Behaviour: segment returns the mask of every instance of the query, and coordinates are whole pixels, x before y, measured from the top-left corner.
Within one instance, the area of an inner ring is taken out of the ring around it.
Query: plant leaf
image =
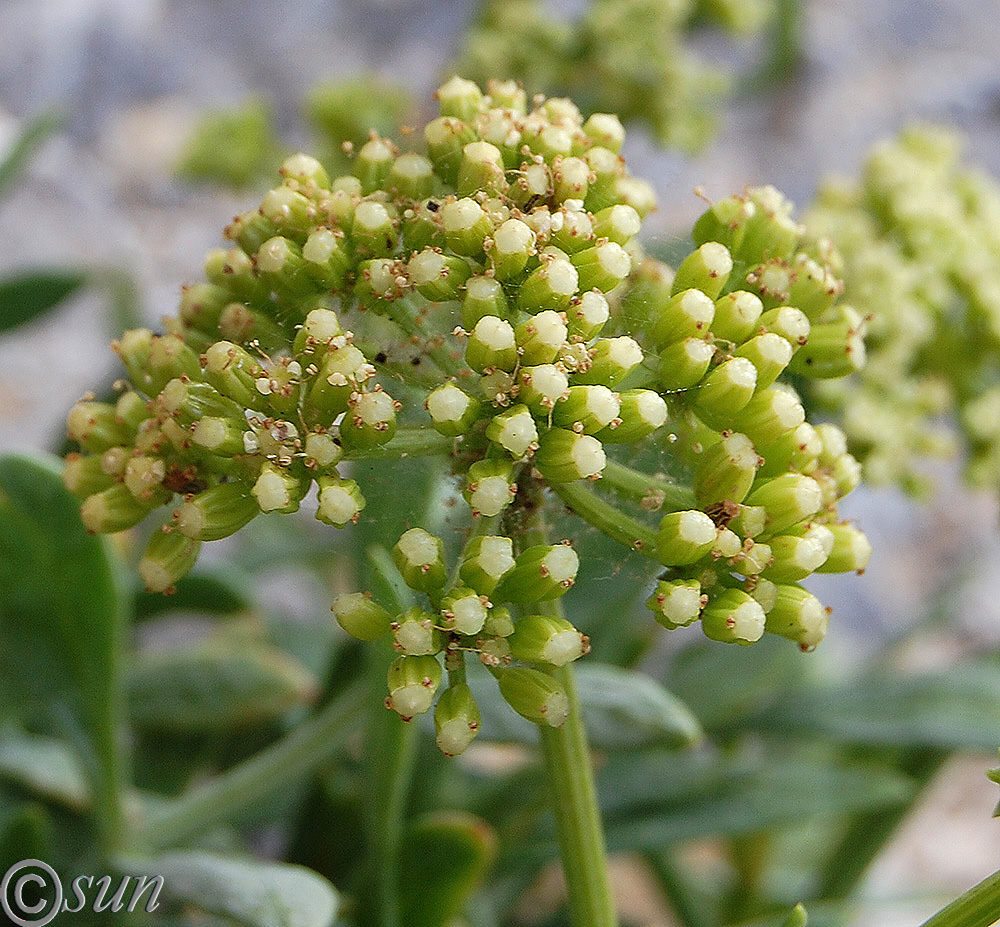
[[[202,851],[177,851],[149,860],[119,860],[122,870],[136,874],[163,876],[163,900],[196,907],[207,913],[227,917],[250,927],[331,927],[339,907],[339,897],[333,886],[315,872],[299,866],[230,857]]]
[[[38,115],[28,123],[0,163],[0,195],[21,174],[33,154],[44,142],[63,122],[64,115],[57,110],[49,110]]]
[[[79,520],[79,503],[62,486],[57,459],[51,457],[8,455],[0,458],[0,709],[9,719],[29,719],[45,729],[62,733],[78,752],[92,786],[96,808],[108,831],[117,827],[119,777],[123,764],[118,761],[117,730],[120,716],[119,651],[125,614],[124,601],[117,584],[106,539],[88,535]]]
[[[238,570],[230,567],[197,567],[194,571],[185,576],[175,584],[175,592],[170,596],[146,592],[137,583],[134,600],[135,620],[147,620],[168,612],[183,611],[209,615],[230,616],[253,608],[253,595],[248,577]]]
[[[36,269],[22,272],[0,278],[0,332],[9,331],[35,319],[56,306],[82,286],[88,279],[84,272],[72,269]]]
[[[481,819],[459,811],[441,811],[426,815],[413,822],[407,830],[402,844],[400,869],[403,874],[400,886],[401,921],[409,927],[440,927],[461,914],[468,900],[483,881],[496,855],[496,838],[492,829]]]
[[[74,810],[84,810],[91,804],[91,794],[85,771],[76,753],[64,742],[55,738],[29,734],[14,728],[7,728],[0,735],[0,775],[17,783],[40,797],[57,801]]]

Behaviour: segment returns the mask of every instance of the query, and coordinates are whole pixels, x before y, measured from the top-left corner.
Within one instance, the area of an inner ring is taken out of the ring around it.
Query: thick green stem
[[[567,885],[569,906],[573,927],[617,927],[618,922],[612,895],[602,825],[581,710],[571,665],[555,669],[553,674],[565,689],[570,702],[570,715],[562,728],[540,727],[542,748],[546,770],[546,777],[551,796],[562,863]]]
[[[399,459],[407,457],[446,455],[454,450],[455,439],[442,435],[428,427],[403,427],[398,429],[392,439],[385,444],[366,448],[352,449],[344,458],[349,460],[362,459]]]
[[[313,769],[342,745],[346,734],[353,728],[369,695],[368,686],[360,685],[345,691],[315,715],[300,724],[278,742],[205,784],[186,793],[155,814],[135,834],[132,842],[137,849],[156,849],[180,843],[208,827],[225,820],[254,805]]]
[[[1000,870],[977,884],[922,924],[921,927],[990,927],[995,924],[1000,913]]]
[[[665,477],[651,475],[609,460],[606,465],[599,485],[603,488],[609,488],[634,501],[647,504],[662,512],[680,511],[698,508],[693,490],[689,487],[673,482]]]
[[[607,535],[630,549],[655,559],[657,535],[653,529],[626,515],[613,505],[600,498],[581,481],[571,483],[553,484],[552,489],[568,507],[583,519]]]

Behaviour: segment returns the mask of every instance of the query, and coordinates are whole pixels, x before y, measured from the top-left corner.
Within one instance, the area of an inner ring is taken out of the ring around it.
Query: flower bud
[[[91,401],[80,401],[73,406],[67,417],[68,436],[89,451],[99,453],[111,447],[126,444],[129,440],[129,430],[118,417],[115,407],[106,403]]]
[[[568,335],[585,340],[589,340],[598,334],[610,317],[610,310],[606,297],[597,290],[591,290],[582,294],[573,300],[566,311]]]
[[[478,634],[482,630],[488,615],[488,599],[471,588],[459,587],[450,591],[442,600],[441,606],[442,624],[445,628],[467,636]]]
[[[739,503],[747,496],[753,484],[759,463],[759,459],[754,445],[750,438],[743,434],[734,432],[724,435],[720,441],[707,448],[702,454],[697,464],[694,477],[695,498],[702,509],[723,501]]]
[[[229,293],[221,287],[208,283],[201,283],[183,287],[179,306],[178,315],[186,327],[211,335],[217,333],[219,318],[224,307],[229,301]]]
[[[249,255],[256,252],[264,241],[277,235],[280,231],[277,225],[269,218],[262,213],[261,208],[240,214],[225,228],[225,237],[229,240],[234,242]],[[229,302],[228,295],[224,302]]]
[[[795,429],[805,421],[805,412],[796,395],[788,389],[775,386],[771,386],[753,396],[738,415],[738,426],[755,442],[762,445],[771,444]]]
[[[559,313],[550,309],[546,309],[520,323],[514,331],[521,365],[533,366],[553,362],[566,341],[568,332],[566,323]]]
[[[593,232],[597,239],[605,238],[612,242],[623,246],[638,233],[641,226],[641,218],[633,207],[625,204],[616,204],[603,209],[594,216],[593,225]]]
[[[407,586],[414,590],[427,592],[438,589],[445,584],[446,577],[443,544],[440,538],[436,537],[418,526],[405,531],[394,547],[392,553],[393,561]]]
[[[445,255],[431,248],[427,248],[411,256],[406,268],[410,280],[420,294],[430,301],[447,301],[457,299],[463,286],[472,273],[469,264],[460,257]]]
[[[748,358],[757,370],[757,391],[759,392],[772,384],[788,365],[793,355],[793,349],[787,338],[770,330],[751,338],[735,350],[735,356]]]
[[[690,625],[699,617],[703,602],[700,583],[695,579],[683,580],[659,581],[652,595],[647,599],[645,604],[652,612],[657,622],[667,629],[674,629]]]
[[[427,125],[424,132],[430,158],[438,175],[448,184],[456,184],[464,145],[475,140],[475,133],[472,127],[461,120],[448,116],[442,116]]]
[[[418,607],[414,607],[409,609],[398,619],[391,624],[394,649],[408,656],[434,655],[440,652],[443,642],[441,633],[435,626],[437,616]]]
[[[135,526],[150,513],[152,506],[136,497],[123,483],[118,483],[87,497],[81,507],[81,519],[88,532],[106,534],[116,533]]]
[[[333,345],[324,358],[318,372],[312,379],[308,394],[308,403],[321,412],[325,413],[329,421],[347,410],[351,397],[374,373],[374,368],[370,365],[362,352],[352,344],[345,343],[340,346]]]
[[[809,340],[810,332],[810,323],[805,314],[798,309],[790,306],[781,306],[769,310],[763,313],[758,322],[759,328],[783,337],[794,349],[801,347]]]
[[[486,435],[489,440],[501,446],[516,459],[522,459],[538,447],[538,432],[528,407],[522,404],[516,404],[494,416],[486,427]]]
[[[406,721],[429,710],[442,677],[441,665],[435,656],[426,656],[401,656],[394,660],[390,666],[387,674],[388,696],[386,703],[388,707],[395,711]]]
[[[272,512],[289,514],[298,510],[301,500],[309,486],[309,481],[301,479],[291,474],[287,470],[267,461],[263,466],[251,491],[261,511],[267,513]]]
[[[823,423],[815,427],[815,431],[821,443],[821,449],[818,459],[820,465],[827,468],[832,468],[840,457],[847,453],[848,448],[845,434],[839,427],[830,423]]]
[[[569,257],[579,274],[578,286],[581,291],[596,289],[606,293],[612,290],[628,276],[631,270],[631,258],[622,246],[612,241],[603,241],[599,238],[597,243],[592,247],[574,253]]]
[[[282,184],[266,193],[260,207],[261,216],[274,227],[277,235],[287,234],[293,236],[300,235],[321,222],[318,210],[314,201],[286,184]],[[262,231],[266,226],[260,224],[257,228],[252,230],[245,225],[239,230],[240,245],[250,253],[255,253],[245,247],[259,237],[253,231]],[[261,242],[258,246],[257,252],[266,243]]]
[[[405,249],[411,252],[419,251],[426,247],[445,248],[446,242],[439,214],[441,205],[436,198],[429,198],[413,205],[403,211],[402,218],[402,232]]]
[[[509,219],[497,228],[493,236],[493,247],[488,251],[496,279],[505,282],[513,280],[521,274],[535,249],[535,235],[527,224],[517,219]]]
[[[512,500],[516,490],[516,485],[513,481],[513,465],[509,460],[485,459],[473,463],[468,469],[468,479],[463,495],[472,510],[474,516],[492,517],[499,514]]]
[[[485,316],[479,320],[467,339],[465,358],[471,368],[481,373],[491,369],[510,371],[514,369],[518,356],[514,330],[507,321],[493,316]]]
[[[176,531],[159,531],[153,533],[137,566],[148,593],[169,593],[178,581],[189,572],[196,562],[201,545],[200,541],[191,539]]]
[[[499,193],[506,190],[505,169],[502,152],[494,145],[486,141],[478,140],[466,144],[462,150],[456,182],[456,191],[459,196],[471,196],[480,191]]]
[[[477,276],[467,279],[465,287],[465,294],[462,305],[462,324],[467,329],[472,329],[484,316],[492,316],[504,319],[508,319],[509,311],[506,297],[502,286],[498,280],[488,276]]]
[[[793,263],[794,274],[788,290],[789,302],[804,312],[811,321],[815,321],[832,305],[834,301],[843,291],[843,285],[828,267],[821,265],[803,253],[795,255]]]
[[[110,487],[116,482],[113,477],[105,472],[102,466],[102,457],[93,455],[83,455],[74,453],[67,456],[62,474],[63,484],[70,493],[83,499]]]
[[[392,619],[391,614],[375,602],[370,593],[358,592],[338,595],[330,609],[343,630],[356,639],[368,642],[376,640],[389,632]]]
[[[510,538],[499,536],[477,536],[470,540],[464,552],[459,572],[461,580],[480,595],[490,595],[504,575],[514,568],[515,562],[512,551],[512,542]]]
[[[827,554],[820,540],[815,537],[787,535],[778,535],[770,538],[768,542],[774,561],[760,573],[774,583],[784,583],[795,582],[805,578],[820,568],[827,559]]]
[[[772,551],[769,544],[748,540],[743,545],[741,552],[734,558],[733,565],[735,570],[745,576],[757,576],[770,565],[773,559]]]
[[[702,292],[711,300],[717,299],[725,285],[733,268],[732,258],[727,248],[718,242],[711,241],[703,244],[683,260],[677,270],[672,289],[675,294],[690,288],[694,288]]]
[[[244,410],[234,401],[223,395],[208,383],[183,379],[174,379],[165,385],[155,401],[156,410],[178,419],[185,424],[190,424],[206,416],[213,416],[227,418],[238,422],[244,420]]]
[[[499,688],[503,698],[518,714],[535,723],[556,727],[562,727],[568,717],[570,708],[569,700],[564,690],[552,676],[542,671],[524,667],[515,667],[502,670],[498,675]]]
[[[823,573],[836,573],[856,571],[863,572],[867,566],[872,550],[871,545],[864,533],[853,525],[847,523],[827,525],[833,537],[833,544],[827,559],[816,571]]]
[[[204,541],[218,540],[232,535],[261,512],[254,496],[239,482],[218,484],[185,499],[175,512],[174,522],[178,530],[187,537]]]
[[[360,512],[364,509],[366,502],[357,483],[353,480],[330,476],[320,476],[317,481],[319,487],[316,519],[326,524],[339,528],[345,527],[349,523],[357,522]]]
[[[440,697],[436,706],[434,717],[437,746],[446,757],[453,757],[462,754],[480,730],[481,720],[480,714],[474,698],[467,684],[459,683],[450,686]]]
[[[351,261],[341,233],[337,230],[323,228],[313,230],[308,236],[302,249],[303,266],[307,274],[321,286],[331,289],[341,289],[345,284],[347,274],[351,267]]]
[[[583,125],[583,131],[592,141],[594,145],[602,147],[616,154],[619,152],[625,137],[625,130],[617,116],[612,114],[594,113],[586,121]]]
[[[703,337],[707,335],[714,316],[715,307],[711,299],[698,289],[687,289],[673,295],[666,303],[656,308],[652,314],[650,331],[651,343],[659,348],[689,337]]]
[[[430,195],[434,187],[434,176],[432,163],[422,155],[409,151],[395,159],[386,181],[386,187],[409,199],[420,200]]]
[[[765,529],[767,517],[767,513],[763,506],[754,506],[743,504],[738,507],[738,512],[729,522],[729,527],[741,537],[746,538],[754,538],[761,534]]]
[[[706,242],[713,241],[722,243],[734,252],[739,248],[745,235],[747,224],[757,211],[756,205],[745,196],[731,196],[713,203],[705,213],[695,222],[692,233],[695,244],[700,245]]]
[[[493,598],[499,602],[511,602],[515,604],[526,604],[554,599],[561,596],[573,585],[579,566],[577,554],[570,546],[563,544],[553,545],[537,545],[527,548],[516,559],[514,568],[505,574],[495,588]]]
[[[713,333],[717,338],[739,344],[751,336],[757,329],[759,320],[763,312],[763,306],[759,297],[749,291],[739,290],[728,293],[716,300],[712,329]]]
[[[634,444],[644,439],[666,423],[668,415],[666,403],[655,391],[647,389],[632,389],[618,394],[620,403],[617,422],[613,421],[607,426],[593,435],[603,443],[620,444]]]
[[[353,173],[361,183],[361,193],[366,196],[383,187],[391,170],[395,157],[391,143],[386,139],[372,138],[361,147],[355,160]]]
[[[519,369],[517,377],[518,391],[518,398],[523,402],[536,414],[546,415],[556,404],[568,394],[568,377],[561,367],[553,364],[544,364],[533,366],[523,366]]]
[[[577,369],[573,374],[573,384],[598,384],[612,389],[620,383],[639,366],[643,359],[642,350],[635,340],[627,336],[611,338],[599,338],[589,350],[589,362],[585,369]]]
[[[553,199],[560,204],[569,201],[583,202],[588,191],[590,168],[583,159],[577,157],[565,157],[554,160],[553,165]],[[635,217],[636,229],[630,234],[634,235],[638,228],[639,219],[637,213]],[[609,233],[603,237],[614,239]]]
[[[660,351],[657,369],[657,381],[664,390],[673,391],[689,389],[699,383],[707,372],[711,361],[715,355],[715,349],[711,344],[701,338],[689,337],[666,346]]]
[[[493,226],[487,214],[475,199],[468,197],[447,202],[441,207],[440,215],[448,248],[457,254],[472,257],[483,255],[485,239],[493,232]]]
[[[454,76],[447,81],[434,93],[439,102],[441,115],[455,117],[462,120],[471,121],[480,111],[484,104],[482,92],[475,82]]]
[[[848,307],[841,307],[838,321],[818,323],[811,327],[808,343],[797,351],[788,369],[805,376],[819,378],[838,378],[846,376],[860,369],[865,364],[864,321],[856,311]]]
[[[551,244],[567,254],[572,254],[593,246],[595,238],[592,219],[588,213],[579,209],[573,201],[563,202],[561,209],[552,215],[549,240]]]
[[[445,436],[453,437],[465,434],[479,416],[482,403],[468,395],[452,383],[446,383],[432,391],[428,396],[425,405],[431,418],[433,428]]]
[[[658,561],[666,566],[680,566],[694,563],[710,551],[716,540],[717,530],[709,515],[697,510],[689,510],[666,514],[659,525],[656,554]]]
[[[829,612],[813,594],[796,585],[778,584],[774,605],[767,610],[766,625],[767,631],[790,639],[798,643],[802,650],[812,650],[821,642],[826,633],[829,620]]]
[[[542,263],[528,276],[519,289],[518,302],[519,308],[533,315],[545,310],[562,310],[568,307],[570,300],[577,290],[578,276],[576,268],[566,258],[552,257],[546,260],[547,255],[542,255]]]
[[[124,483],[132,494],[149,505],[165,503],[171,494],[163,488],[163,482],[166,475],[166,464],[162,458],[142,455],[136,455],[128,459],[123,476]]]
[[[349,407],[339,427],[341,443],[346,450],[357,448],[368,448],[384,444],[392,438],[396,429],[396,401],[379,387],[374,390],[352,395],[348,403]]]
[[[219,341],[211,345],[204,354],[205,369],[204,377],[220,393],[244,408],[252,407],[260,402],[260,395],[255,384],[263,372],[260,363],[251,356],[244,348],[229,341]]]
[[[547,479],[557,483],[594,478],[602,472],[606,465],[606,456],[600,440],[589,435],[561,428],[551,428],[540,437],[534,459],[534,464]]]
[[[570,622],[562,618],[539,615],[530,615],[520,619],[516,624],[513,634],[508,639],[514,658],[527,662],[563,666],[579,658],[589,650],[589,641]]]
[[[698,389],[693,402],[695,412],[703,422],[713,428],[725,428],[735,423],[743,427],[739,414],[753,396],[756,385],[756,369],[750,361],[741,357],[732,357],[711,371]]]
[[[760,604],[752,597],[741,589],[730,588],[724,590],[709,601],[702,613],[702,628],[706,636],[713,640],[747,645],[761,639],[765,629],[765,614]]]
[[[785,433],[775,441],[757,448],[764,462],[759,472],[762,477],[776,476],[791,470],[808,474],[816,466],[822,445],[815,428],[806,421]]]
[[[781,534],[794,525],[814,516],[822,507],[822,495],[819,484],[810,477],[793,473],[789,473],[763,481],[753,488],[746,500],[747,504],[754,506],[763,506],[767,513],[767,524],[766,529],[769,535]]]
[[[591,169],[593,178],[588,185],[588,192],[584,202],[586,209],[594,213],[623,200],[616,189],[617,181],[624,176],[624,163],[622,158],[614,152],[599,146],[588,148],[583,157]]]
[[[569,387],[567,396],[556,404],[552,412],[552,423],[563,428],[569,428],[578,433],[593,434],[604,428],[617,419],[621,403],[618,395],[605,386],[597,385],[579,385]]]

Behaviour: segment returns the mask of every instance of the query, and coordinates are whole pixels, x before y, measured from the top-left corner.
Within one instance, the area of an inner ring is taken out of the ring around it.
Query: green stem
[[[1000,872],[996,872],[973,887],[922,924],[921,927],[990,927],[995,924],[1000,910]]]
[[[665,512],[680,511],[698,508],[693,490],[689,487],[678,484],[664,477],[650,475],[616,462],[609,460],[603,472],[600,484],[602,488],[607,487],[636,502],[659,502],[656,508]]]
[[[553,675],[563,685],[570,702],[570,715],[562,728],[540,726],[541,742],[548,786],[550,790],[562,863],[567,885],[569,906],[573,927],[617,927],[618,922],[612,896],[599,808],[579,699],[571,666],[555,669]]]
[[[673,857],[672,851],[666,849],[644,854],[644,859],[668,901],[682,927],[713,927],[720,921],[709,913],[704,899],[699,898],[689,879]]]
[[[657,533],[653,529],[626,515],[613,505],[598,497],[595,492],[580,481],[570,483],[553,484],[551,488],[567,506],[583,519],[607,535],[630,549],[655,559]]]
[[[440,434],[429,427],[400,427],[392,438],[385,445],[354,449],[344,456],[346,460],[363,459],[398,459],[407,457],[430,456],[450,454],[454,447],[454,439]]]
[[[160,812],[152,814],[146,824],[138,828],[132,840],[136,846],[145,849],[155,849],[180,843],[212,825],[225,820],[254,805],[313,769],[342,745],[346,734],[353,728],[370,695],[368,686],[358,685],[341,694],[315,715],[301,723],[276,743],[203,785],[188,792],[172,802]]]

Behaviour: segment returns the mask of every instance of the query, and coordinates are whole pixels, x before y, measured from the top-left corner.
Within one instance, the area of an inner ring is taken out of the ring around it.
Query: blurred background
[[[92,276],[55,311],[0,337],[0,450],[59,447],[66,409],[86,391],[109,378],[116,367],[107,343],[124,325],[149,324],[174,311],[181,284],[199,279],[203,254],[221,241],[221,229],[234,214],[254,206],[268,181],[251,175],[244,191],[177,173],[205,114],[252,105],[269,116],[267,135],[283,149],[310,148],[313,139],[303,105],[318,83],[370,77],[405,88],[413,101],[402,110],[417,125],[432,111],[432,90],[451,72],[478,6],[457,0],[375,2],[195,0],[5,0],[0,5],[0,153],[8,149],[31,121],[48,112],[60,120],[51,135],[31,154],[23,174],[0,194],[0,276],[29,268],[83,269]],[[817,0],[784,5],[795,26],[795,41],[783,49],[796,63],[783,69],[772,33],[761,29],[744,38],[708,24],[685,39],[704,64],[729,77],[732,86],[705,105],[715,125],[697,152],[663,145],[644,124],[630,125],[625,154],[632,172],[653,182],[660,207],[647,223],[647,241],[667,248],[705,207],[695,188],[715,199],[758,183],[772,183],[803,207],[828,174],[855,176],[870,145],[915,120],[956,126],[967,138],[967,158],[1000,176],[1000,10],[994,0]],[[843,504],[844,515],[858,520],[876,549],[866,575],[812,587],[836,613],[825,648],[861,661],[886,637],[900,634],[936,600],[945,603],[951,624],[905,653],[915,666],[934,668],[962,653],[1000,644],[998,512],[995,495],[963,489],[954,465],[933,465],[938,490],[928,503],[917,504],[894,490],[859,490]],[[913,924],[1000,865],[1000,824],[991,818],[997,795],[984,775],[997,758],[986,754],[948,764],[867,879],[858,927]],[[584,3],[551,3],[554,14],[573,17]],[[667,923],[653,910],[645,923]]]

